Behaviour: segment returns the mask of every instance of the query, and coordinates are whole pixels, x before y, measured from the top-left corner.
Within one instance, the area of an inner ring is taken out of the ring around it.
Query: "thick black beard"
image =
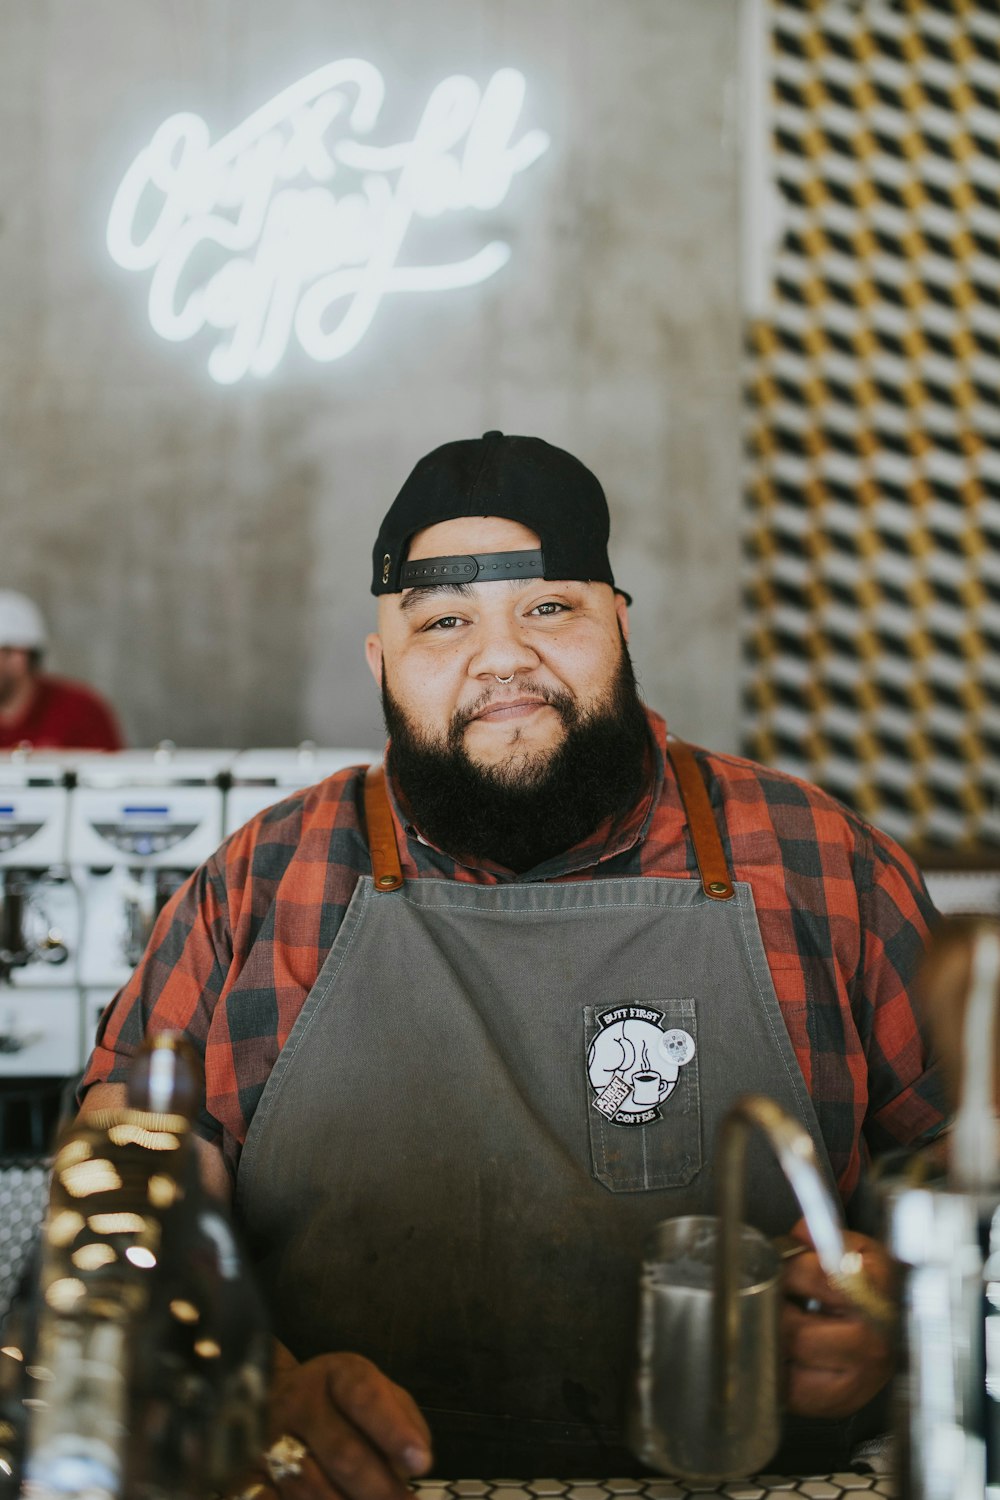
[[[444,740],[433,740],[414,727],[383,680],[383,712],[390,739],[389,766],[406,801],[409,814],[425,839],[459,858],[493,862],[521,874],[586,840],[606,819],[623,815],[636,803],[642,784],[648,740],[647,724],[627,649],[623,642],[620,666],[605,701],[584,715],[569,694],[546,692],[544,696],[561,717],[567,733],[558,748],[529,758],[515,748],[509,759],[494,766],[479,766],[466,754],[464,729],[491,695],[454,716]],[[527,676],[517,682],[520,690],[540,691]]]

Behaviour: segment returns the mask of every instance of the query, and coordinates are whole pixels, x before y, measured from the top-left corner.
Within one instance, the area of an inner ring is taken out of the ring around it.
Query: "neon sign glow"
[[[537,128],[512,141],[525,96],[525,77],[511,68],[496,71],[483,89],[465,75],[450,76],[434,89],[411,140],[379,146],[363,140],[377,124],[386,89],[378,69],[359,58],[329,63],[282,92],[213,145],[207,123],[195,113],[175,114],[163,122],[127,170],[113,200],[106,232],[111,259],[126,270],[151,271],[148,307],[151,326],[165,340],[184,342],[209,327],[222,335],[208,357],[209,374],[222,385],[274,371],[293,336],[308,356],[322,363],[342,358],[360,342],[386,293],[443,291],[484,282],[506,264],[512,251],[506,242],[494,239],[467,258],[419,266],[398,263],[410,224],[468,210],[490,211],[504,200],[512,179],[546,152],[551,138]]]

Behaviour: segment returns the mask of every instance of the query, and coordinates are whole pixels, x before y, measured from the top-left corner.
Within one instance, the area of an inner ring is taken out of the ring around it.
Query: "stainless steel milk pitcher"
[[[781,1427],[781,1365],[779,1331],[781,1253],[776,1243],[742,1221],[746,1140],[750,1129],[760,1130],[770,1144],[798,1200],[824,1272],[864,1313],[883,1324],[894,1320],[895,1307],[871,1286],[862,1269],[861,1255],[846,1249],[839,1209],[823,1177],[809,1133],[771,1099],[748,1094],[736,1101],[723,1120],[718,1139],[718,1216],[687,1216],[658,1224],[649,1239],[641,1271],[638,1352],[629,1419],[629,1441],[638,1459],[656,1469],[699,1482],[724,1482],[763,1470],[779,1446]]]

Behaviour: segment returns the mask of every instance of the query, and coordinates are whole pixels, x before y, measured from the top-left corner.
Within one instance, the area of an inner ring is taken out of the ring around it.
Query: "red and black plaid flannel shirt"
[[[934,914],[917,870],[899,846],[814,787],[740,758],[696,750],[734,878],[751,884],[775,991],[846,1203],[870,1154],[929,1138],[941,1127],[943,1106],[937,1070],[928,1068],[924,1042],[907,994]],[[161,914],[140,967],[103,1016],[83,1085],[125,1079],[129,1059],[147,1032],[179,1028],[204,1055],[207,1096],[198,1129],[221,1144],[232,1172],[270,1071],[332,946],[358,879],[371,870],[363,829],[363,770],[347,770],[279,803],[236,832],[179,891]],[[646,791],[627,817],[527,875],[462,864],[421,841],[393,807],[405,878],[435,877],[486,884],[517,879],[692,878],[698,869],[676,783],[665,755],[666,725],[649,713],[653,749]]]

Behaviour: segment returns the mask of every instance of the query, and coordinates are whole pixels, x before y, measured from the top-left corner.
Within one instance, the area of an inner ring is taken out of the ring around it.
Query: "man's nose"
[[[516,674],[536,670],[540,661],[539,656],[516,623],[511,620],[488,625],[483,630],[469,665],[469,675],[476,677],[494,677],[504,679]]]

